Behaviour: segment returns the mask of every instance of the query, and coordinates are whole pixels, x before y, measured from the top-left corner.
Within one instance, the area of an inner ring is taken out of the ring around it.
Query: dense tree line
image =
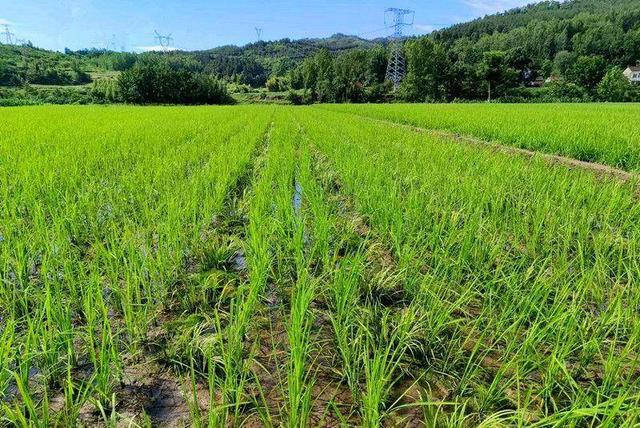
[[[230,103],[231,99],[227,92],[226,84],[211,74],[198,71],[199,66],[191,61],[171,60],[167,57],[159,56],[149,56],[136,62],[132,68],[121,73],[117,80],[117,89],[115,90],[107,86],[105,96],[114,97],[119,96],[122,102],[142,104],[156,103],[177,104],[219,104]],[[111,95],[108,91],[112,91]]]
[[[65,49],[65,55],[75,58],[86,66],[102,70],[115,71],[124,71],[133,67],[137,61],[138,55],[130,52],[116,52],[105,49],[86,49],[75,51],[69,49]]]
[[[324,49],[307,58],[297,67],[289,72],[280,85],[280,89],[303,90],[303,97],[296,102],[381,102],[392,87],[385,80],[385,75],[387,64],[387,50],[381,47],[370,49],[359,49],[346,52],[333,57],[328,50]]]

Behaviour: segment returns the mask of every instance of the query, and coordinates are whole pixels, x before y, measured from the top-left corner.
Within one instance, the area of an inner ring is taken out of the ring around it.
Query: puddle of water
[[[293,205],[295,216],[298,217],[301,215],[301,211],[303,199],[303,189],[302,185],[299,181],[295,180],[294,189],[294,194],[292,203]],[[303,232],[303,242],[306,248],[310,245],[310,239],[306,229]]]
[[[295,184],[295,190],[293,200],[293,207],[296,215],[299,215],[300,213],[301,208],[302,204],[303,190],[301,183],[299,183],[296,179]]]
[[[247,262],[246,257],[243,251],[239,249],[234,255],[231,261],[232,265],[232,268],[236,271],[242,271],[247,269]]]
[[[595,311],[595,317],[601,318],[599,317],[601,317],[608,311],[609,307],[608,301],[603,303],[601,303]]]
[[[0,395],[1,401],[10,402],[19,397],[20,392],[15,380],[12,379],[6,388],[3,399],[2,396],[2,391],[0,391]],[[28,376],[28,382],[31,388],[33,382],[35,382],[37,377],[40,376],[41,372],[37,367],[33,366],[29,369]]]

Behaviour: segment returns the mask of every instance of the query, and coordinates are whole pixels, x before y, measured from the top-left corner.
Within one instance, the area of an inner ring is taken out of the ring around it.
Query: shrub
[[[268,79],[266,83],[266,88],[271,92],[281,92],[286,91],[290,86],[287,78],[280,77],[273,77]]]
[[[121,102],[122,99],[119,86],[117,80],[113,79],[99,79],[94,82],[92,86],[91,92],[94,102],[101,103],[108,103]]]
[[[612,102],[625,102],[637,100],[637,90],[634,86],[623,74],[622,70],[618,67],[614,67],[604,76],[597,89],[598,98],[603,101]]]
[[[137,62],[134,67],[120,74],[118,81],[118,88],[123,102],[139,104],[161,103],[174,104],[227,104],[232,102],[225,84],[216,78],[208,74],[193,72],[181,67],[180,63],[175,61],[171,63],[163,57],[148,57]]]

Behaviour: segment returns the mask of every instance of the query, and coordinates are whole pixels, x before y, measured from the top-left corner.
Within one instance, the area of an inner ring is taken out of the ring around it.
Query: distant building
[[[530,82],[530,86],[532,87],[539,88],[544,86],[546,82],[544,78],[542,77],[537,77],[536,79]]]
[[[630,66],[622,73],[632,82],[638,84],[640,84],[640,66]]]

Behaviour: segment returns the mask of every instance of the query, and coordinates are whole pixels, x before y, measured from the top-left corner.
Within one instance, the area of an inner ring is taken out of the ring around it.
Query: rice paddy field
[[[408,105],[352,106],[124,107],[37,107],[1,109],[0,123],[0,426],[41,427],[92,426],[298,427],[317,426],[410,427],[632,427],[640,425],[640,188],[640,108],[636,105]],[[594,168],[553,161],[548,154],[595,163]],[[495,149],[496,145],[529,149],[534,155]],[[468,144],[460,135],[492,144]]]

